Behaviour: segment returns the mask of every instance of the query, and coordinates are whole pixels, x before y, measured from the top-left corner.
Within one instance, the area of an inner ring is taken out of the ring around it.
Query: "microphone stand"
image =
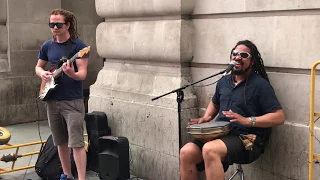
[[[154,98],[152,98],[152,101],[156,100],[160,98],[173,93],[177,93],[177,100],[176,98],[178,105],[178,117],[179,139],[179,153],[180,155],[180,150],[182,145],[181,132],[181,104],[183,100],[184,96],[183,88],[184,89],[188,87],[208,79],[224,73],[227,71],[225,70],[224,70],[220,72],[208,77],[203,79],[190,84],[184,86],[177,89],[171,91],[162,95],[158,96]]]

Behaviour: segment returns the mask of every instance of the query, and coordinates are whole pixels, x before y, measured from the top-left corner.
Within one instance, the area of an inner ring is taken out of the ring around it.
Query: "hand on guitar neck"
[[[74,67],[72,62],[71,64],[69,60],[68,60],[62,64],[62,68],[63,72],[69,76],[69,77],[73,77],[75,73]]]

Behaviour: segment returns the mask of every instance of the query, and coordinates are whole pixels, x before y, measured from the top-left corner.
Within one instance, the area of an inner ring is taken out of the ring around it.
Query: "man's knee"
[[[188,143],[180,149],[180,160],[183,162],[194,162],[196,158],[197,159],[201,158],[201,152],[199,148],[193,143]]]
[[[72,147],[74,153],[79,153],[83,151],[85,152],[85,147]]]
[[[207,143],[203,146],[202,155],[205,161],[217,160],[222,161],[226,155],[227,153],[227,149],[224,143],[220,140],[214,140],[216,141],[212,141],[208,143]]]

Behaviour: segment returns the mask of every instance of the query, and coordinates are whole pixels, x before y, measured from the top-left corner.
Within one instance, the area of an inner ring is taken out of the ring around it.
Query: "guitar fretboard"
[[[56,69],[56,70],[53,74],[54,79],[55,78],[63,71],[63,67],[61,66],[60,68]],[[74,56],[69,59],[68,58],[69,63],[73,63],[76,59],[78,57],[78,53],[77,52]]]

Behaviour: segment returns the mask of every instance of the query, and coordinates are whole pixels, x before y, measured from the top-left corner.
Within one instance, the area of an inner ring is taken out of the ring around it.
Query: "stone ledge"
[[[320,8],[320,5],[318,1],[293,0],[288,3],[288,1],[265,0],[261,1],[262,0],[238,0],[236,1],[232,0],[228,0],[220,1],[213,6],[212,0],[196,0],[195,7],[193,13],[196,14],[217,14],[226,13],[249,12],[257,12],[262,11],[260,12],[273,11],[279,11],[290,10],[288,11],[297,10],[314,9],[316,10]]]
[[[98,25],[96,32],[97,53],[102,57],[110,59],[117,59],[138,60],[162,62],[188,62],[192,60],[192,41],[193,25],[191,21],[187,20],[164,20],[160,21],[151,21],[117,22],[105,22]]]
[[[319,47],[318,39],[320,38],[318,31],[320,24],[320,15],[290,16],[265,16],[244,17],[240,18],[236,16],[228,18],[206,19],[194,19],[193,21],[195,38],[193,63],[210,63],[223,64],[228,62],[231,48],[240,40],[248,39],[252,41],[256,44],[264,61],[265,66],[271,67],[296,68],[307,69],[311,68],[312,64],[319,59],[318,51]],[[308,47],[308,56],[295,50],[301,47]],[[236,31],[229,26],[233,26],[238,27]],[[288,58],[288,54],[290,54],[291,58]]]
[[[126,17],[149,16],[161,16],[176,15],[191,14],[193,10],[194,6],[194,0],[155,0],[135,0],[131,1],[123,0],[96,0],[95,2],[97,14],[101,17],[106,18]]]

